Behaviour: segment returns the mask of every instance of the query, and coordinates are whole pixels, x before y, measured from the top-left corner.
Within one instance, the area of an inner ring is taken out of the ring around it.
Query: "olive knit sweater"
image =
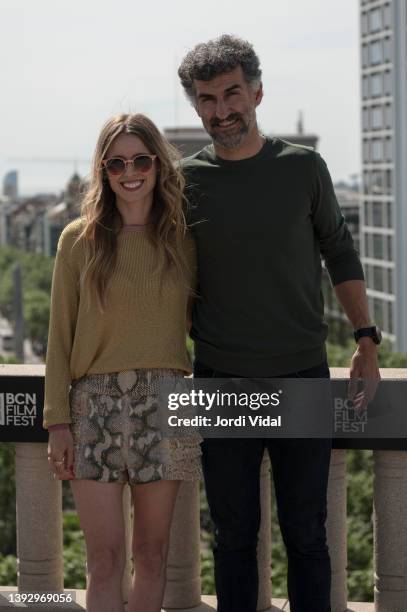
[[[159,267],[157,272],[157,252],[149,237],[149,230],[121,231],[118,235],[116,268],[107,294],[107,306],[103,313],[92,300],[87,286],[79,286],[80,275],[85,263],[84,239],[77,240],[83,221],[78,219],[67,226],[62,233],[58,245],[53,276],[49,334],[46,364],[44,416],[43,427],[61,423],[70,423],[69,390],[71,381],[88,374],[107,373],[140,368],[163,368],[178,369],[190,374],[191,366],[186,347],[186,318],[188,299],[195,282],[195,250],[192,238],[187,234],[185,241],[186,258],[190,272],[185,280],[180,279],[175,272]]]

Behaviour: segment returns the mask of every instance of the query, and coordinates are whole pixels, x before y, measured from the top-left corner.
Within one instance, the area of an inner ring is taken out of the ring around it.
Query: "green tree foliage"
[[[50,299],[48,294],[39,289],[33,289],[25,291],[24,300],[24,307],[25,329],[26,333],[31,340],[36,343],[40,343],[45,348],[47,344],[49,319],[50,313]]]
[[[0,276],[0,314],[13,323],[13,269],[16,263],[20,264],[22,272],[23,302],[26,336],[35,344],[46,347],[50,305],[50,298],[53,264],[53,259],[40,254],[23,252],[9,247],[2,247],[0,251],[0,268],[3,272]]]
[[[16,518],[15,495],[15,483],[14,470],[15,460],[14,456],[15,450],[14,444],[8,443],[0,443],[0,554],[5,556],[10,555],[15,555],[16,551]]]
[[[328,361],[331,367],[349,367],[352,356],[356,349],[356,343],[351,339],[344,345],[334,344],[327,342]],[[393,351],[390,342],[385,339],[378,348],[378,354],[379,366],[382,368],[403,368],[407,367],[407,354]]]
[[[76,512],[70,511],[65,511],[63,517],[63,531],[64,537],[63,542],[64,574],[64,584],[65,588],[86,589],[86,551],[83,533],[80,527],[79,520]]]

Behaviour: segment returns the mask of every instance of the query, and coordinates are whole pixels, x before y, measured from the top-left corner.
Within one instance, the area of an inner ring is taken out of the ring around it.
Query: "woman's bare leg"
[[[160,612],[164,593],[166,574],[166,565],[172,516],[180,481],[170,481],[162,480],[157,482],[132,486],[132,492],[134,504],[134,517],[133,540],[132,546],[135,570],[135,575],[131,591],[129,595],[128,612]]]
[[[71,480],[71,485],[80,522],[85,537],[87,556],[87,579],[86,608],[87,612],[123,612],[121,584],[125,563],[124,523],[122,506],[123,484],[101,482],[84,479]]]

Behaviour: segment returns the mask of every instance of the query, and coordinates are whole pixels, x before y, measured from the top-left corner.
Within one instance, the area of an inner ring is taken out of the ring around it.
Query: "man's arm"
[[[380,377],[378,362],[377,347],[371,338],[365,337],[359,339],[357,348],[351,360],[350,371],[349,398],[353,400],[356,407],[363,410],[372,399],[375,394]],[[368,310],[368,299],[367,299],[365,282],[360,280],[350,280],[337,284],[334,288],[336,296],[343,309],[354,329],[372,326]],[[364,388],[363,392],[357,393],[357,383],[360,378],[364,381]]]
[[[337,297],[354,329],[371,326],[363,270],[358,253],[354,247],[353,240],[339,206],[328,168],[325,162],[319,154],[315,154],[316,168],[316,180],[313,200],[312,217],[315,232],[318,239],[321,253],[324,259]],[[349,396],[358,408],[364,408],[373,397],[380,377],[377,358],[377,348],[371,338],[361,338],[350,363],[350,375]],[[364,391],[357,394],[357,382],[359,378],[364,380]]]

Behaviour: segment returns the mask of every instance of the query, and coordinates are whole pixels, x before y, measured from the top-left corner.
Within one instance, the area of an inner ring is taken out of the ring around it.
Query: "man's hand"
[[[348,390],[348,397],[353,401],[355,408],[359,411],[364,410],[374,397],[381,378],[378,363],[377,348],[371,338],[366,337],[359,340],[357,348],[352,358],[350,368],[350,380]],[[361,379],[363,383],[363,390],[358,392],[358,382]]]

